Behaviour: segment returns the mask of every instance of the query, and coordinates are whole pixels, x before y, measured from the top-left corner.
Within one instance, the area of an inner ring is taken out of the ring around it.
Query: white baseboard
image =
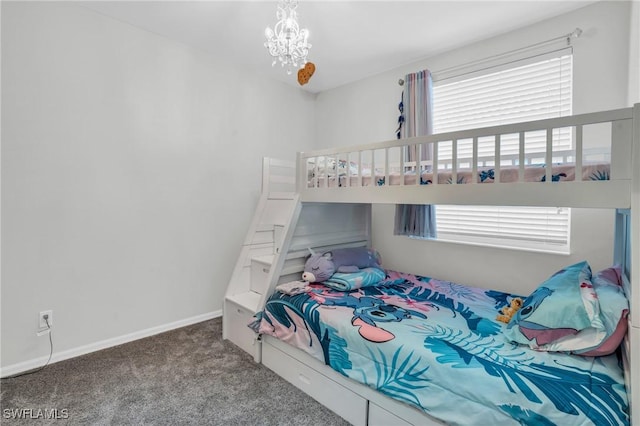
[[[119,345],[175,329],[201,322],[222,316],[222,310],[215,311],[166,324],[142,330],[128,334],[104,340],[59,352],[54,352],[51,358],[50,364],[76,357],[100,350]],[[0,369],[0,377],[4,377],[9,376],[40,367],[46,363],[49,355],[7,366]]]

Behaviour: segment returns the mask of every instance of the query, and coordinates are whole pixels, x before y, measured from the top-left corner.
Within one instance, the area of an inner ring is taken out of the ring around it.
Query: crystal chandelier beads
[[[266,27],[265,34],[267,41],[263,44],[274,58],[272,66],[279,61],[282,67],[286,67],[287,74],[291,74],[293,68],[298,68],[304,66],[307,61],[308,52],[312,45],[308,43],[309,32],[306,28],[300,29],[297,19],[296,9],[298,4],[298,0],[279,0],[276,16],[278,20],[273,29]]]

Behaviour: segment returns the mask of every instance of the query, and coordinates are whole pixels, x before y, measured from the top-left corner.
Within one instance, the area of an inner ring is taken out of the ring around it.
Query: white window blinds
[[[558,252],[568,252],[570,221],[570,209],[566,208],[490,206],[459,206],[437,205],[436,210],[436,215],[438,239],[451,241],[517,248]]]
[[[513,64],[508,69],[504,66],[466,79],[435,81],[433,91],[434,133],[438,133],[570,115],[572,111],[572,57],[570,52],[564,51],[551,56]],[[437,206],[437,218],[438,239],[445,240],[561,252],[569,252],[570,209],[529,207],[471,206]],[[572,135],[570,129],[558,129],[553,136],[553,152],[572,149]],[[526,139],[526,153],[544,152],[546,148],[546,133],[535,134],[529,132]],[[518,154],[518,144],[517,135],[502,135],[500,148],[503,155]],[[478,157],[493,156],[495,148],[493,139],[484,143],[479,139]],[[458,159],[471,157],[471,143],[466,148],[469,152],[465,153],[465,144],[458,146]],[[452,157],[444,145],[439,151],[439,158]]]

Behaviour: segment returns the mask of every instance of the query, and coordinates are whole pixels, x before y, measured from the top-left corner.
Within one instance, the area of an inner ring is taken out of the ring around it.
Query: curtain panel
[[[432,103],[432,77],[429,70],[425,70],[405,75],[405,87],[399,107],[400,113],[397,135],[399,139],[432,134],[433,124]],[[430,205],[405,205],[396,205],[394,234],[427,238],[436,238],[435,206]],[[425,144],[420,148],[413,146],[408,147],[405,154],[408,161],[432,160],[432,147]],[[417,166],[415,170],[421,170]]]

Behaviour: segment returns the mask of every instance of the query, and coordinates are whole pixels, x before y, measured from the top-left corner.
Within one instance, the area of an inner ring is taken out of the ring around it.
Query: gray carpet
[[[260,364],[254,363],[252,357],[221,337],[222,320],[218,318],[51,365],[40,372],[14,379],[2,380],[0,398],[2,413],[1,424],[78,424],[105,425],[144,424],[177,425],[195,424],[228,425],[347,425],[345,421]],[[12,420],[6,418],[6,409],[32,409],[36,409],[67,409],[68,419],[50,420]]]

